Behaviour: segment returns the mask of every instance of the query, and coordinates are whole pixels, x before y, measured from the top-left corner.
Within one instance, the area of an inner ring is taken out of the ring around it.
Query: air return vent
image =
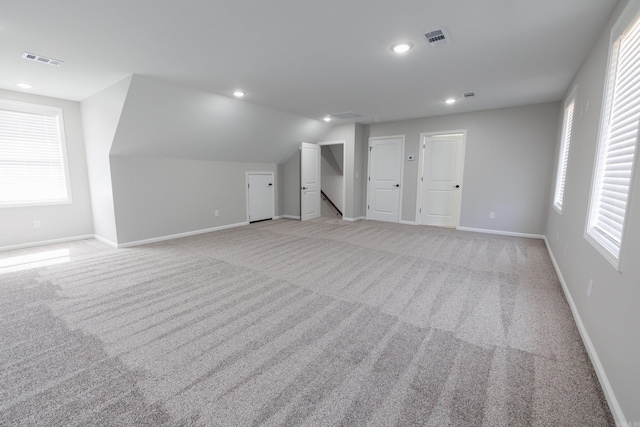
[[[345,120],[349,119],[353,119],[363,117],[359,114],[351,111],[347,111],[347,112],[336,113],[330,114],[331,117],[335,119]]]
[[[22,56],[22,58],[54,66],[59,66],[63,65],[64,62],[62,61],[34,54],[28,52],[24,52]]]
[[[470,98],[475,96],[475,93],[473,92],[466,92],[463,94],[464,98]]]
[[[445,27],[430,31],[425,34],[426,41],[432,46],[438,46],[450,43],[450,37],[447,32]]]

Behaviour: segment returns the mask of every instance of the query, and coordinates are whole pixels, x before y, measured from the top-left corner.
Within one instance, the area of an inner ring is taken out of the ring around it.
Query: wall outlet
[[[495,219],[495,212],[490,212],[489,217],[491,219]]]
[[[34,220],[33,223],[33,227],[37,229],[37,228],[41,228],[41,221],[39,220]]]
[[[568,247],[568,243],[565,243],[564,255],[568,254],[567,253]]]
[[[593,282],[590,278],[588,285],[587,292],[587,297],[590,298],[591,296],[593,286]]]
[[[559,241],[559,238],[560,232],[557,232],[556,239],[556,241]]]
[[[219,210],[215,210],[214,213],[215,217],[218,217],[219,215]]]

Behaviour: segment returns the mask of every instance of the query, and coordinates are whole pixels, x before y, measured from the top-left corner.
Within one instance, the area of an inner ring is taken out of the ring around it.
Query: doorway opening
[[[344,214],[345,204],[345,178],[344,173],[345,167],[344,158],[344,141],[328,141],[319,143],[321,150],[321,216],[329,218],[342,218]]]

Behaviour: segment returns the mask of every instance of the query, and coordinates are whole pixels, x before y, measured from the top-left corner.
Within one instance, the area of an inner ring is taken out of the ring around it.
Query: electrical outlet
[[[217,218],[219,215],[219,210],[215,210],[214,213],[214,214]]]
[[[489,217],[491,219],[495,219],[495,212],[490,212]]]
[[[588,285],[587,292],[587,297],[590,298],[591,296],[593,286],[593,282],[590,278]]]
[[[37,229],[37,228],[41,228],[42,224],[41,226],[41,221],[39,220],[34,220],[33,223],[33,227]]]
[[[559,238],[560,232],[557,232],[556,239],[556,241],[559,241]]]
[[[567,253],[568,247],[568,243],[565,243],[564,255],[568,254]]]

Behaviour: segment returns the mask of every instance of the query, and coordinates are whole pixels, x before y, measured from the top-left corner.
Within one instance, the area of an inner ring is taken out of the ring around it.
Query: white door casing
[[[464,161],[464,154],[466,131],[449,132],[451,133],[422,134],[421,170],[419,186],[420,190],[419,199],[419,210],[420,224],[447,227],[457,227],[459,223],[462,189],[462,181]]]
[[[300,147],[301,157],[301,166],[300,170],[301,174],[301,195],[300,199],[301,205],[301,220],[303,221],[319,217],[321,216],[321,153],[319,145],[302,142]]]
[[[275,209],[274,176],[273,172],[247,172],[247,203],[248,221],[253,222],[267,219],[271,219],[275,216],[274,207]]]
[[[404,136],[383,137],[369,138],[369,172],[367,192],[367,219],[399,223],[400,218],[403,169],[404,145]]]

